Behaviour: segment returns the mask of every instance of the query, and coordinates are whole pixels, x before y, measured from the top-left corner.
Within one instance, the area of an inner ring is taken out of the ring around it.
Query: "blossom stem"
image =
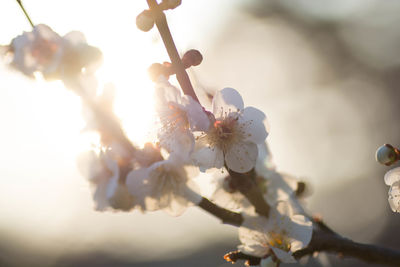
[[[165,14],[164,14],[162,9],[158,5],[156,0],[147,0],[148,5],[150,8],[153,18],[158,29],[165,46],[168,54],[171,60],[171,62],[176,74],[176,77],[185,95],[191,96],[195,101],[199,102],[199,101],[194,91],[193,87],[179,55],[168,26]]]
[[[223,208],[213,203],[209,200],[208,199],[203,197],[198,206],[204,210],[210,213],[216,217],[220,219],[221,219],[223,224],[228,224],[239,227],[243,222],[243,216],[239,213],[233,212],[229,210]]]
[[[21,0],[16,0],[23,12],[25,16],[29,22],[32,28],[34,28],[34,25],[29,15],[23,5]]]

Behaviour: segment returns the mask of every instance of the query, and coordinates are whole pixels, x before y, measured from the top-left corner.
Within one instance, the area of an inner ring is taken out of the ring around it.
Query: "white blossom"
[[[129,210],[135,206],[134,198],[129,193],[125,185],[121,184],[119,180],[120,172],[117,162],[111,158],[108,151],[102,151],[98,154],[93,151],[88,151],[81,154],[78,158],[78,167],[84,177],[88,179],[93,189],[93,199],[95,203],[95,210],[104,211],[109,207],[122,210]]]
[[[388,194],[389,195],[388,200],[392,211],[396,212],[400,212],[400,167],[392,169],[385,174],[384,179],[385,183],[390,187]]]
[[[256,177],[256,182],[262,193],[266,202],[271,206],[275,206],[279,201],[290,201],[292,205],[296,205],[296,209],[300,206],[295,197],[295,193],[298,186],[298,180],[293,176],[283,173],[278,172],[273,169],[264,172],[263,174]],[[211,197],[213,202],[227,209],[239,212],[244,211],[247,213],[254,214],[254,208],[244,195],[240,193],[238,189],[233,186],[230,176],[220,177],[214,179],[214,185],[215,189]]]
[[[11,65],[26,75],[32,77],[35,72],[40,72],[45,79],[60,79],[65,83],[67,87],[89,87],[98,86],[92,73],[99,65],[102,56],[100,50],[87,44],[84,36],[81,32],[73,31],[68,33],[62,37],[45,24],[40,24],[35,26],[31,32],[25,32],[13,39],[9,46],[8,50],[12,55]]]
[[[158,132],[158,137],[160,141],[160,145],[170,152],[175,152],[175,154],[181,154],[181,158],[187,159],[194,147],[194,137],[192,131],[206,131],[209,127],[209,121],[208,117],[199,103],[192,99],[190,96],[182,95],[180,91],[169,83],[165,78],[161,77],[159,81],[156,85],[156,94],[157,98],[156,105],[156,110],[160,120],[161,126]]]
[[[166,160],[159,161],[146,168],[142,168],[132,171],[128,174],[126,183],[130,193],[136,198],[144,210],[153,211],[160,210],[164,210],[169,214],[173,216],[177,216],[182,214],[188,206],[199,203],[201,199],[201,196],[192,190],[196,190],[196,186],[193,181],[192,182],[188,176],[188,172],[182,164],[179,158],[174,157],[174,155],[170,155],[170,157]]]
[[[245,107],[241,96],[235,89],[229,88],[225,88],[215,94],[212,105],[214,120],[209,130],[199,137],[196,141],[195,151],[192,157],[195,164],[203,171],[212,167],[221,168],[226,164],[228,168],[236,172],[243,173],[250,171],[255,166],[258,153],[257,144],[262,144],[267,136],[267,132],[264,125],[265,116],[263,112],[253,107]]]
[[[304,216],[299,214],[294,214],[290,205],[286,202],[279,202],[276,207],[272,207],[270,214],[268,219],[261,216],[255,216],[245,217],[244,223],[239,229],[239,237],[242,243],[239,247],[239,250],[247,254],[263,258],[273,253],[281,262],[288,263],[297,262],[292,255],[292,253],[307,246],[311,239],[312,233],[312,222]]]

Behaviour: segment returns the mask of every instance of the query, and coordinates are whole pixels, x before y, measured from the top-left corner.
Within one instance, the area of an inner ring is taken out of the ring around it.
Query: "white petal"
[[[274,163],[273,162],[273,158],[268,145],[266,141],[262,143],[257,145],[258,149],[258,156],[256,164],[256,172],[260,174],[262,174],[266,176],[269,171],[273,171],[276,167]]]
[[[76,45],[82,43],[86,44],[87,42],[85,37],[83,33],[78,31],[72,31],[63,36],[63,39],[67,41],[72,45]]]
[[[253,244],[249,245],[239,245],[238,248],[240,251],[246,254],[251,255],[257,257],[263,257],[268,254],[268,247],[265,247],[258,244]]]
[[[287,252],[278,248],[274,247],[271,247],[275,255],[278,259],[284,263],[295,263],[297,262],[295,258],[293,257],[291,252]]]
[[[169,200],[165,202],[166,204],[167,205],[163,205],[162,209],[170,215],[176,217],[182,215],[187,208],[191,204],[186,199],[180,196],[168,196]]]
[[[288,175],[279,173],[274,171],[271,171],[264,175],[267,177],[267,193],[264,197],[271,206],[275,205],[278,201],[287,201],[294,193],[297,188],[297,179],[294,178]]]
[[[142,168],[140,169],[131,171],[127,176],[126,183],[128,190],[131,194],[133,196],[134,196],[138,204],[142,206],[143,209],[144,207],[145,198],[149,195],[150,192],[147,179],[149,175],[149,171],[148,168]]]
[[[175,87],[170,84],[166,79],[162,79],[161,81],[156,84],[155,88],[156,104],[156,108],[158,111],[169,102],[180,104],[182,103],[182,99],[181,92]]]
[[[398,181],[400,181],[400,167],[398,167],[393,169],[392,169],[385,174],[384,179],[385,183],[389,186]]]
[[[388,200],[392,211],[396,212],[400,212],[400,181],[396,181],[398,182],[393,183],[389,190],[388,194],[389,196]]]
[[[95,190],[93,194],[93,198],[95,206],[95,210],[102,211],[103,211],[107,208],[109,204],[107,198],[106,199],[106,194],[108,182],[105,180],[102,181],[102,182],[96,185],[95,186]]]
[[[311,240],[312,236],[313,228],[312,223],[309,219],[302,215],[298,214],[292,216],[292,225],[288,231],[288,235],[291,239],[295,240],[291,243],[291,249],[293,252],[303,248],[307,246]]]
[[[210,125],[210,122],[208,117],[201,106],[197,101],[193,100],[191,96],[186,96],[188,99],[188,103],[186,109],[189,123],[192,130],[193,131],[207,131]]]
[[[184,198],[185,198],[192,203],[197,205],[198,204],[201,202],[202,198],[202,196],[197,192],[199,192],[199,188],[198,186],[193,180],[189,179],[188,180],[184,189],[183,194]]]
[[[224,88],[216,93],[213,99],[212,105],[213,109],[213,113],[217,119],[218,118],[221,117],[225,112],[229,113],[231,112],[235,112],[243,110],[244,106],[244,103],[242,98],[238,91],[232,88]]]
[[[34,36],[37,38],[39,37],[48,40],[55,40],[60,38],[60,36],[56,33],[48,26],[44,24],[39,24],[34,27],[33,32],[33,33],[38,36]]]
[[[243,112],[243,115],[239,119],[239,124],[243,132],[244,132],[245,140],[257,144],[262,144],[265,140],[268,135],[264,123],[265,118],[265,114],[261,111],[253,107],[246,107]]]
[[[242,225],[239,229],[239,239],[243,244],[248,245],[258,244],[264,247],[267,251],[269,242],[267,234],[268,229],[265,229],[269,221],[265,218],[260,216],[249,216],[246,214],[244,221]]]
[[[195,140],[193,134],[188,130],[176,129],[173,131],[160,131],[158,137],[160,141],[160,146],[164,148],[169,152],[179,155],[181,160],[189,160],[189,154],[194,150]]]
[[[213,168],[222,168],[224,165],[224,158],[222,150],[216,147],[202,146],[204,147],[201,147],[195,148],[195,152],[192,154],[192,158],[194,165],[198,166],[202,172],[203,172],[208,169]]]
[[[253,143],[243,142],[239,142],[234,144],[226,150],[225,159],[226,163],[229,169],[239,173],[244,173],[250,171],[255,166],[257,158],[258,152],[257,145]]]

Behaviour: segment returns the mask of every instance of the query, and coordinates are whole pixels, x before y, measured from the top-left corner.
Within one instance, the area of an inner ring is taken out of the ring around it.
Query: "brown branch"
[[[218,218],[222,220],[222,223],[227,224],[228,224],[239,227],[243,222],[243,218],[241,214],[225,209],[213,203],[207,199],[203,197],[201,201],[198,205],[199,207],[213,215]]]
[[[376,245],[358,243],[343,237],[333,232],[324,231],[320,229],[316,229],[313,233],[312,239],[309,245],[305,248],[294,253],[293,255],[297,260],[306,255],[311,255],[315,252],[321,252],[321,251],[338,253],[346,257],[353,257],[371,263],[385,264],[389,266],[400,266],[400,252],[392,249],[386,248]]]
[[[150,8],[153,18],[158,29],[167,51],[174,69],[176,73],[176,77],[184,93],[185,94],[191,96],[195,101],[199,102],[191,83],[188,75],[184,67],[181,59],[179,55],[168,26],[165,14],[164,14],[162,9],[158,5],[156,0],[147,0],[148,5]]]

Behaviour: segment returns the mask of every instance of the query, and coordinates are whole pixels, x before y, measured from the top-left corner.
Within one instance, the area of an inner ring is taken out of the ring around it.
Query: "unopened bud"
[[[151,11],[149,10],[144,10],[143,12],[139,14],[136,18],[136,24],[139,29],[145,32],[146,32],[152,29],[154,25],[154,20],[151,14]]]
[[[181,0],[163,0],[162,4],[165,6],[165,9],[173,9],[175,8],[181,4]]]
[[[203,58],[203,57],[199,51],[194,49],[191,49],[184,54],[182,58],[182,61],[185,67],[187,68],[191,66],[196,66],[200,64],[202,62]]]
[[[148,68],[148,72],[150,77],[152,81],[156,82],[161,75],[166,76],[166,67],[163,65],[159,63],[154,63]],[[166,78],[168,78],[167,76]]]
[[[389,166],[398,161],[400,157],[400,152],[390,144],[385,144],[377,149],[376,154],[376,159],[378,162],[387,166]]]

